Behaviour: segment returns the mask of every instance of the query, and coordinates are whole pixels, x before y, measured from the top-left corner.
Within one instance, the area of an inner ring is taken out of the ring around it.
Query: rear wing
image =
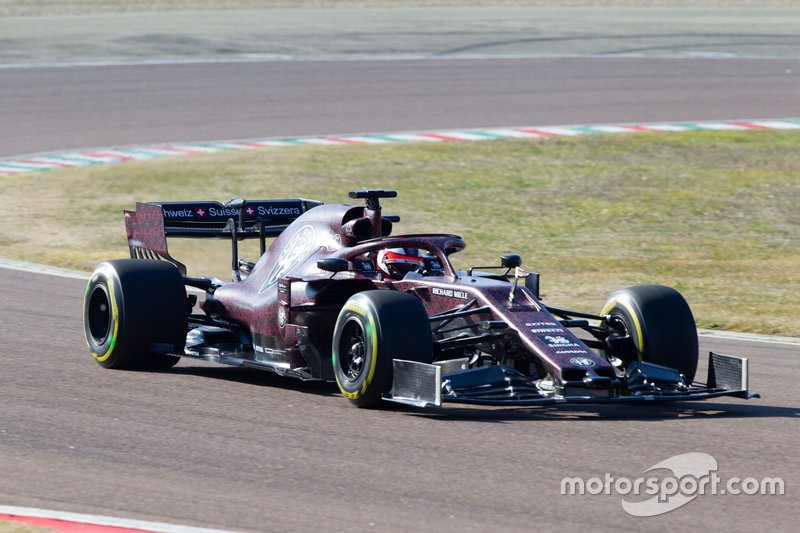
[[[187,268],[168,254],[167,237],[200,238],[220,238],[231,239],[235,242],[242,239],[260,238],[262,255],[266,246],[266,238],[277,236],[302,214],[314,207],[319,206],[322,202],[303,199],[285,199],[281,200],[232,201],[224,204],[211,201],[185,202],[137,202],[135,211],[123,211],[131,258],[162,259],[173,262],[185,276]]]

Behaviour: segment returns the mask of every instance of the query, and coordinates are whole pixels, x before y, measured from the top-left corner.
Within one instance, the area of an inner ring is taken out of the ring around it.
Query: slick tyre
[[[179,357],[164,355],[163,352],[182,353],[184,349],[188,317],[187,295],[182,277],[174,265],[164,261],[133,259],[109,261],[99,264],[94,271],[86,288],[83,319],[85,339],[96,362],[105,368],[120,369],[167,368],[177,364]]]
[[[620,359],[624,363],[636,360],[657,364],[677,369],[691,382],[694,378],[698,362],[698,340],[697,331],[691,310],[682,295],[674,289],[658,285],[629,287],[615,292],[608,298],[600,314],[610,317],[611,325],[618,329],[622,325],[629,338],[623,345],[607,352],[607,356]]]
[[[429,320],[421,303],[409,294],[386,290],[359,292],[347,301],[340,313],[335,326],[332,350],[332,360],[335,379],[343,395],[355,406],[368,408],[380,405],[382,395],[390,391],[393,380],[393,358],[428,363],[432,361],[433,343]]]

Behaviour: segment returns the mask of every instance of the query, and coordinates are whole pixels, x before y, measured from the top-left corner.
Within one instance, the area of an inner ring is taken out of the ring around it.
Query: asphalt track
[[[73,148],[179,141],[496,126],[768,118],[796,116],[800,102],[800,59],[537,58],[523,59],[266,62],[262,63],[153,65],[0,70],[0,157]]]
[[[116,372],[100,369],[88,356],[81,333],[82,280],[0,270],[0,343],[4,359],[0,396],[0,501],[6,504],[102,514],[220,528],[265,531],[316,531],[320,529],[396,531],[667,530],[793,530],[800,515],[792,497],[800,482],[800,461],[796,452],[800,399],[796,376],[800,374],[797,346],[702,338],[701,349],[751,357],[751,387],[764,395],[759,401],[723,400],[670,406],[507,409],[461,408],[367,411],[352,409],[332,386],[288,381],[267,374],[184,363],[170,372]],[[475,126],[778,117],[798,115],[798,59],[752,59],[532,58],[520,59],[319,62],[5,69],[0,76],[0,155],[111,144]],[[687,452],[707,452],[718,460],[720,477],[784,477],[788,496],[706,495],[667,515],[646,519],[629,517],[622,511],[619,495],[561,496],[560,483],[564,476],[638,476],[658,461]]]
[[[751,357],[751,386],[765,395],[758,401],[725,400],[672,406],[497,409],[447,407],[429,411],[401,410],[367,411],[354,409],[329,385],[296,382],[265,374],[185,362],[169,372],[104,371],[88,357],[80,330],[83,281],[3,270],[0,341],[4,355],[0,434],[0,500],[9,505],[31,506],[223,528],[266,531],[369,530],[381,531],[488,530],[624,530],[687,528],[739,530],[750,519],[773,531],[790,531],[798,513],[792,497],[800,469],[796,449],[800,396],[796,387],[798,346],[705,340],[702,347]],[[681,509],[644,521],[624,514],[618,496],[561,496],[559,483],[564,476],[638,476],[661,459],[693,451],[708,453],[717,458],[721,478],[783,476],[790,496],[702,496]]]

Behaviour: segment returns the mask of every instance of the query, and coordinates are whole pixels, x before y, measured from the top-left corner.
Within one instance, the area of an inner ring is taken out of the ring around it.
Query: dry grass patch
[[[477,143],[429,143],[375,146],[315,147],[239,152],[5,177],[0,200],[15,211],[0,220],[0,255],[87,270],[100,260],[127,254],[121,211],[139,200],[168,200],[305,197],[330,202],[346,201],[346,191],[361,188],[396,188],[400,197],[386,202],[387,211],[404,217],[396,232],[442,231],[462,234],[470,246],[453,258],[458,267],[497,261],[499,254],[515,250],[524,256],[526,267],[541,271],[547,302],[596,312],[609,291],[631,284],[662,283],[675,286],[686,295],[702,327],[800,335],[795,317],[800,316],[800,136],[795,132],[702,132],[675,134],[615,135],[530,141],[512,140]],[[228,245],[215,242],[174,241],[175,256],[187,260],[195,273],[227,273]]]
[[[54,530],[47,528],[35,527],[4,520],[0,520],[0,533],[53,533]]]

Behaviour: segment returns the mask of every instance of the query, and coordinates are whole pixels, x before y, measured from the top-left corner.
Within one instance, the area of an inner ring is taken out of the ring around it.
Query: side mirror
[[[349,261],[341,258],[326,258],[317,260],[316,266],[321,270],[334,273],[345,271],[349,270]]]
[[[501,256],[501,265],[506,268],[511,269],[521,266],[522,262],[522,257],[517,254],[506,254]]]

